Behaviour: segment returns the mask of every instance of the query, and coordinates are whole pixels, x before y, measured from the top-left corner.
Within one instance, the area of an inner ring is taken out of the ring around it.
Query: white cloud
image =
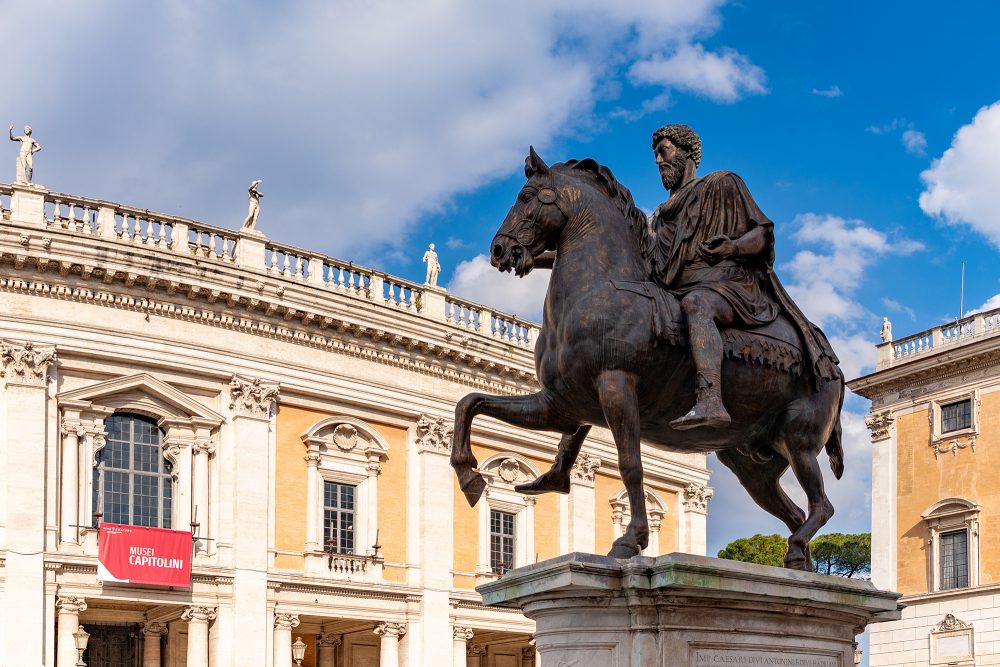
[[[92,2],[78,10],[53,0],[38,0],[32,7],[32,20],[56,34],[86,34],[83,40],[55,40],[41,49],[30,30],[5,35],[8,58],[0,112],[17,123],[31,122],[44,149],[36,160],[36,180],[55,190],[112,199],[237,228],[245,210],[245,185],[253,178],[262,178],[265,195],[259,228],[273,238],[336,254],[404,244],[409,228],[426,213],[440,211],[453,196],[517,171],[529,143],[541,148],[590,122],[596,98],[636,62],[658,62],[661,77],[638,113],[663,107],[673,89],[730,101],[743,94],[761,92],[763,72],[734,50],[707,53],[696,43],[718,30],[720,0],[648,0],[626,3],[566,0],[477,3],[447,0],[428,5],[387,0],[359,3],[331,3],[303,0],[280,4],[222,2],[209,5],[182,0],[164,4]],[[701,84],[673,69],[694,66]],[[149,40],[150,24],[171,39]]]
[[[447,286],[449,291],[455,295],[489,305],[503,312],[540,322],[543,305],[548,286],[550,271],[544,270],[534,270],[523,278],[518,278],[512,273],[502,273],[489,264],[489,258],[483,253],[469,260],[461,262],[456,268],[452,279]]]
[[[911,321],[916,321],[916,314],[913,308],[904,305],[898,301],[887,297],[883,297],[882,303],[890,312],[906,314]]]
[[[977,308],[966,312],[966,316],[978,313],[985,312],[996,309],[1000,309],[1000,293],[991,297],[983,304]]]
[[[902,133],[901,140],[907,151],[912,154],[922,156],[926,155],[927,142],[926,137],[922,132],[911,129],[907,129]]]
[[[843,92],[838,85],[834,85],[826,89],[821,89],[813,88],[810,92],[814,95],[830,98],[836,98],[842,96]]]
[[[684,44],[669,56],[658,54],[634,64],[629,71],[629,77],[636,84],[655,84],[700,94],[719,102],[733,102],[748,94],[762,94],[766,92],[764,71],[753,64],[744,56],[730,49],[723,49],[718,52],[706,52],[700,44]]]
[[[926,188],[919,198],[920,207],[927,214],[952,225],[966,224],[982,234],[996,246],[1000,247],[1000,192],[997,186],[997,175],[1000,171],[1000,101],[990,106],[981,108],[971,122],[957,130],[950,147],[920,175]]]

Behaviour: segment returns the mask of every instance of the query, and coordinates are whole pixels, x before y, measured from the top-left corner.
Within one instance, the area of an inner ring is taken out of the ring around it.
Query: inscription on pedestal
[[[840,661],[835,656],[810,654],[792,651],[740,649],[692,647],[692,658],[691,667],[840,667]]]

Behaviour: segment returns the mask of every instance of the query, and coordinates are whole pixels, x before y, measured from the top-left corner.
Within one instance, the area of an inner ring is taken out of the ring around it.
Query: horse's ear
[[[600,173],[601,165],[592,158],[585,158],[577,163],[574,168],[587,170],[596,173]]]
[[[545,175],[549,173],[549,168],[534,150],[533,146],[529,146],[529,154],[525,160],[525,176],[529,179],[538,174]]]

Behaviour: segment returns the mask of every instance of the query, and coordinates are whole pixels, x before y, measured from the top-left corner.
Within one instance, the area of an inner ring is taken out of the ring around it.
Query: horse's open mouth
[[[504,239],[495,239],[493,245],[491,256],[491,264],[503,273],[512,271],[519,277],[523,277],[533,269],[533,257],[531,251],[523,245],[512,243]]]

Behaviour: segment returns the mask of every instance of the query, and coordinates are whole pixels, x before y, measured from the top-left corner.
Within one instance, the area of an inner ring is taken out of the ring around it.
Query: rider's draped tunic
[[[680,299],[689,292],[699,289],[711,290],[727,301],[736,315],[738,326],[755,327],[770,323],[783,311],[799,332],[816,381],[842,378],[836,366],[838,360],[824,334],[804,316],[785,291],[772,270],[774,259],[773,224],[759,209],[741,178],[734,173],[718,171],[691,182],[672,193],[668,201],[659,207],[640,237],[642,253],[653,279]],[[724,260],[710,266],[698,254],[699,246],[715,236],[738,238],[758,227],[767,227],[767,247],[763,253],[747,261]]]

